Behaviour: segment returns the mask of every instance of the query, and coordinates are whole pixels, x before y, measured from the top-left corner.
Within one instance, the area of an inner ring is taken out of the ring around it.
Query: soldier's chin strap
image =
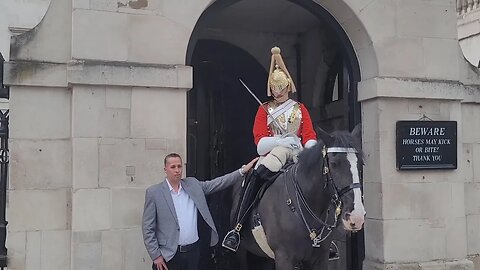
[[[245,88],[250,94],[250,95],[254,97],[254,98],[257,102],[263,109],[267,114],[269,116],[273,119],[273,122],[277,128],[281,131],[282,135],[287,133],[287,130],[281,126],[277,119],[275,119],[267,109],[266,110],[262,103],[258,98],[240,78],[238,79]]]

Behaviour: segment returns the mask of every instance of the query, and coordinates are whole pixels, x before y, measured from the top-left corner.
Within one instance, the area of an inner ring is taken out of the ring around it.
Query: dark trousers
[[[200,255],[200,249],[198,241],[187,251],[183,252],[179,248],[174,256],[170,261],[166,262],[168,270],[198,270]],[[153,270],[157,270],[156,266],[153,263],[152,268]]]

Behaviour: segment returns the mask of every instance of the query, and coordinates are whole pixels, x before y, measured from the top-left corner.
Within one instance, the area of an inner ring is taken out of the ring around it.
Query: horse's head
[[[359,231],[363,226],[366,212],[362,200],[362,183],[361,179],[362,173],[363,161],[361,149],[361,126],[357,125],[352,133],[344,132],[336,132],[329,134],[320,129],[318,133],[319,137],[324,144],[324,161],[322,166],[326,177],[331,183],[330,192],[333,199],[337,196],[341,203],[341,208],[340,216],[345,229],[349,231]]]
[[[358,125],[351,133],[343,131],[337,131],[329,134],[322,130],[318,130],[319,143],[310,149],[305,149],[301,154],[299,158],[299,162],[302,169],[300,170],[311,183],[318,183],[311,187],[317,195],[320,189],[323,194],[324,203],[328,199],[330,203],[329,208],[333,206],[335,215],[341,219],[345,229],[349,231],[357,231],[363,228],[365,209],[362,200],[362,183],[361,179],[362,173],[363,161],[361,149],[361,127]]]

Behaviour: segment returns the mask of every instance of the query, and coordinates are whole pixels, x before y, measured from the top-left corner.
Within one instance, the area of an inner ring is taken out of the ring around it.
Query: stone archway
[[[231,43],[246,52],[260,63],[266,71],[269,60],[269,48],[275,45],[282,47],[284,57],[297,85],[300,89],[296,98],[308,106],[315,124],[328,129],[351,128],[360,121],[360,105],[357,101],[357,84],[361,79],[373,77],[377,71],[375,56],[367,61],[359,61],[358,51],[363,53],[368,52],[369,57],[374,55],[368,35],[354,12],[344,3],[327,3],[328,9],[321,3],[299,0],[270,2],[238,1],[214,1],[201,15],[193,30],[186,54],[186,65],[193,65],[195,75],[196,69],[194,59],[199,58],[197,45],[206,41]],[[360,269],[363,258],[363,233],[359,237],[348,238],[349,251],[348,256],[348,269]],[[189,128],[187,141],[189,148],[198,141],[198,134],[193,134]],[[189,92],[189,96],[194,96],[204,88],[194,77],[194,88]],[[290,17],[282,17],[284,23],[278,23],[274,19],[283,10],[289,10]],[[203,125],[196,119],[189,119],[188,124]],[[222,126],[203,124],[214,130],[224,128]],[[327,87],[338,88],[336,94],[328,93]],[[193,105],[189,97],[188,111],[199,106]],[[208,168],[195,168],[190,171],[212,171]],[[353,34],[346,32],[344,27],[352,27]],[[228,68],[228,58],[220,69]],[[248,11],[248,21],[244,16]],[[336,265],[341,268],[347,265]],[[230,65],[237,65],[234,61]],[[230,156],[229,152],[223,155]],[[208,63],[211,59],[205,59]],[[263,91],[263,86],[259,93]],[[195,138],[195,142],[191,138]]]
[[[361,10],[365,9],[368,3],[357,3],[357,1],[351,1],[347,0],[341,1],[315,0],[313,1],[307,0],[287,0],[305,8],[319,16],[327,18],[329,25],[336,28],[343,33],[342,39],[351,46],[352,51],[355,53],[359,66],[359,79],[364,80],[378,76],[378,65],[376,53],[372,42],[372,38],[368,28],[364,25],[363,21],[358,14]],[[212,13],[220,11],[243,0],[212,0],[205,4],[203,9],[192,27],[192,33],[188,42],[186,54],[186,63],[189,63],[191,57],[195,46],[196,33],[196,29],[207,17],[208,13]],[[198,10],[202,10],[199,6]]]

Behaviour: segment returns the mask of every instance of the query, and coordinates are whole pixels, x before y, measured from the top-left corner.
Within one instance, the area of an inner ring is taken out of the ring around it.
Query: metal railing
[[[456,0],[456,4],[457,15],[462,15],[470,12],[477,9],[480,9],[480,0]]]

